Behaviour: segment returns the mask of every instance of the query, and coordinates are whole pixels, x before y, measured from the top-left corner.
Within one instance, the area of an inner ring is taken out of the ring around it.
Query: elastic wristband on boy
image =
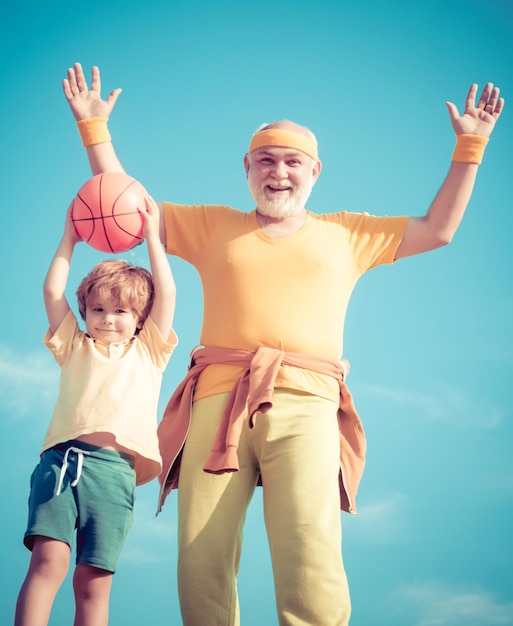
[[[458,134],[456,137],[456,145],[453,152],[452,160],[457,162],[479,164],[482,162],[483,155],[488,141],[488,137],[469,134]]]
[[[104,117],[95,117],[91,118],[85,119],[76,122],[81,137],[83,146],[86,147],[97,144],[111,141],[111,136],[107,126],[107,122],[108,118]]]

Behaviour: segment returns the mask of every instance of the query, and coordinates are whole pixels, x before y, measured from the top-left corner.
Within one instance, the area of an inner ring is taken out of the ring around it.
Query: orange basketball
[[[110,253],[118,253],[127,251],[143,241],[143,218],[139,210],[145,210],[145,198],[148,194],[144,187],[135,179],[124,173],[110,172],[94,176],[81,187],[73,201],[71,216],[75,228],[79,236],[92,247],[100,251]]]

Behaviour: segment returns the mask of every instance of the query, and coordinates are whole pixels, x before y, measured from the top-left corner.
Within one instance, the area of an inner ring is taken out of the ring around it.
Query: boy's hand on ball
[[[140,212],[144,219],[143,234],[146,240],[153,238],[160,240],[159,232],[160,224],[160,213],[157,205],[151,196],[147,196],[145,199],[145,210],[141,208]]]
[[[83,241],[79,234],[77,232],[71,217],[72,213],[73,201],[67,210],[65,224],[63,239],[67,240],[70,244],[74,245],[79,242]]]

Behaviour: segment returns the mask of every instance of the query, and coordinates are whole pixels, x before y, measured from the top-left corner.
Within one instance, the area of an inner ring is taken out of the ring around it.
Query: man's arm
[[[395,258],[397,259],[429,251],[450,243],[463,217],[472,193],[479,164],[453,160],[447,176],[424,217],[410,217],[403,239],[396,252]],[[499,89],[487,82],[476,106],[477,85],[473,84],[468,91],[464,112],[461,117],[456,106],[450,102],[446,103],[452,124],[458,139],[458,135],[472,135],[488,138],[491,134],[504,106],[504,99],[499,97]]]
[[[99,68],[95,66],[92,70],[91,88],[89,89],[80,63],[75,63],[73,67],[67,69],[67,77],[62,84],[64,93],[75,119],[79,122],[93,118],[104,118],[106,123],[122,90],[114,89],[104,101],[101,97],[101,81]],[[125,172],[116,154],[112,143],[110,140],[85,147],[93,175],[105,172]]]
[[[65,296],[65,291],[69,274],[70,264],[75,245],[80,239],[76,232],[71,219],[71,206],[67,213],[64,233],[53,258],[44,281],[44,301],[51,332],[55,333],[67,314],[70,308]]]
[[[159,208],[152,198],[147,198],[146,203],[146,212],[142,211],[144,219],[144,234],[147,244],[149,258],[154,285],[154,298],[150,314],[153,321],[158,328],[163,338],[167,340],[171,331],[175,309],[176,291],[175,283],[170,266],[160,240],[159,233],[160,214]]]
[[[67,69],[67,77],[62,84],[64,93],[73,114],[78,123],[88,120],[104,120],[105,132],[107,122],[112,111],[122,90],[118,88],[112,91],[104,101],[101,97],[101,80],[99,67],[92,66],[91,88],[89,89],[80,63],[75,63],[73,67]],[[92,173],[94,175],[106,172],[125,172],[107,132],[108,140],[86,146],[87,155]],[[166,244],[166,230],[162,203],[157,203],[161,214],[160,221],[160,238],[162,243]]]

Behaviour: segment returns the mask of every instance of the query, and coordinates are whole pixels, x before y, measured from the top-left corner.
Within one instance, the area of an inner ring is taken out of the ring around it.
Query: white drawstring
[[[55,492],[55,495],[58,496],[61,492],[64,479],[67,470],[68,464],[68,456],[71,451],[77,454],[77,467],[76,476],[71,485],[73,487],[77,485],[81,475],[83,463],[83,455],[91,452],[72,446],[66,450],[61,468],[58,486]]]

